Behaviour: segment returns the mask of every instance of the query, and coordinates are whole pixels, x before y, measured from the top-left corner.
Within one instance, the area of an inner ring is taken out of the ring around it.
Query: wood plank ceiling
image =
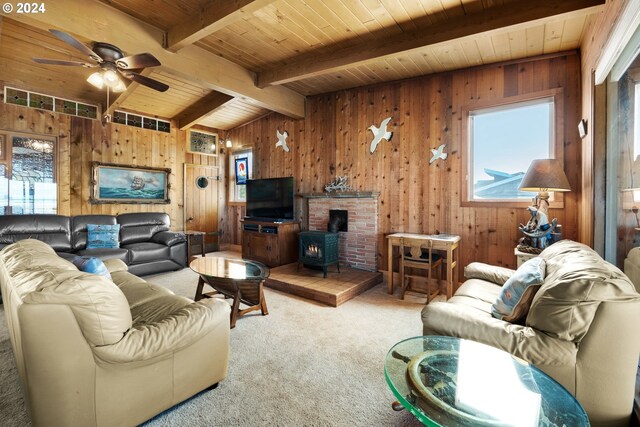
[[[271,111],[278,111],[293,117],[303,116],[304,96],[474,66],[575,49],[579,47],[585,32],[601,11],[604,0],[539,0],[535,2],[523,0],[183,0],[57,0],[46,14],[28,16],[3,13],[0,41],[0,79],[7,84],[71,98],[104,104],[104,94],[85,82],[90,72],[82,67],[58,67],[33,63],[30,57],[40,57],[84,61],[82,54],[51,35],[45,29],[54,28],[68,32],[87,45],[96,40],[114,43],[130,54],[149,51],[161,60],[162,67],[145,70],[145,74],[170,85],[169,91],[160,93],[140,85],[134,85],[112,106],[164,118],[176,118],[182,128],[196,123],[225,130],[253,120]],[[77,10],[78,17],[68,16],[68,10]],[[79,24],[78,16],[87,21]]]

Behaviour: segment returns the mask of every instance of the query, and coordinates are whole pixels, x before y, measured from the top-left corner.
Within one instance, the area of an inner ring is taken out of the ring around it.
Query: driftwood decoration
[[[353,189],[348,185],[348,176],[337,176],[335,180],[325,186],[325,192],[342,191],[349,191]]]
[[[371,125],[368,129],[372,131],[373,135],[373,138],[370,145],[370,152],[372,155],[383,138],[390,142],[394,132],[387,131],[387,126],[391,120],[391,116],[382,121],[379,129],[375,125]]]
[[[432,157],[429,162],[429,164],[433,164],[436,160],[441,159],[444,161],[448,156],[448,153],[445,153],[444,150],[446,146],[446,144],[442,144],[436,149],[430,149],[431,153],[432,153]]]
[[[288,133],[286,130],[282,133],[279,132],[279,130],[276,130],[276,135],[278,139],[278,141],[276,144],[276,148],[278,147],[282,147],[285,152],[289,152],[289,148],[287,144],[286,139],[288,137]]]

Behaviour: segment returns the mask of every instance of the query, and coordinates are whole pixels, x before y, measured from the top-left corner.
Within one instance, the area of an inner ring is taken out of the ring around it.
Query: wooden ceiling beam
[[[480,36],[486,37],[494,33],[502,33],[516,30],[535,23],[543,23],[558,19],[565,19],[567,15],[588,14],[596,13],[603,7],[605,0],[538,0],[534,2],[520,1],[490,8],[478,13],[463,15],[388,37],[374,37],[371,41],[334,49],[328,48],[322,53],[312,52],[299,59],[294,59],[285,66],[258,73],[257,87],[264,87],[292,82],[375,61],[398,54],[406,54],[422,48],[446,43],[454,40],[462,41]]]
[[[223,93],[213,91],[181,112],[173,118],[177,122],[177,126],[182,130],[189,128],[195,124],[204,117],[210,114],[234,98]]]
[[[112,116],[115,110],[121,106],[134,92],[140,85],[139,83],[132,81],[127,87],[127,89],[118,96],[106,107],[109,107],[105,110],[104,115]],[[142,70],[139,74],[148,77],[151,73],[151,69],[146,69]],[[125,79],[121,77],[122,80],[127,80]]]
[[[168,31],[166,41],[168,50],[175,52],[231,24],[251,15],[256,11],[274,2],[276,0],[214,0],[180,23],[176,25]]]
[[[161,30],[96,0],[67,0],[47,3],[46,13],[34,14],[0,14],[20,22],[46,30],[52,28],[61,30],[86,40],[103,41],[116,45],[129,54],[148,52],[154,55],[163,65],[156,68],[184,79],[202,87],[244,99],[261,107],[295,118],[304,118],[305,96],[284,87],[257,88],[255,84],[255,74],[232,62],[193,45],[187,46],[175,54],[163,48],[165,34]]]

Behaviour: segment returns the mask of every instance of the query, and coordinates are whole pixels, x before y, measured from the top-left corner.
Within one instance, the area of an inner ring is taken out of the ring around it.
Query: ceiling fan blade
[[[76,61],[71,61],[51,59],[41,58],[32,58],[33,61],[38,63],[45,64],[55,65],[74,66],[81,66],[87,68],[92,68],[98,66],[92,64]]]
[[[124,69],[137,69],[158,66],[162,64],[152,54],[148,53],[144,53],[140,54],[134,55],[129,56],[119,59],[116,63],[119,68]]]
[[[96,60],[101,61],[102,59],[94,52],[82,43],[80,42],[70,35],[64,32],[54,29],[50,29],[49,31],[63,41],[72,46],[86,55]]]
[[[167,91],[169,88],[169,86],[161,82],[137,73],[129,71],[121,71],[121,74],[125,77],[133,81],[151,88],[158,91],[163,92]]]

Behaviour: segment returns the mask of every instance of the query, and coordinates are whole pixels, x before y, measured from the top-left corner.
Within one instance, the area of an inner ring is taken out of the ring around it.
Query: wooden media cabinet
[[[282,222],[273,222],[243,219],[245,220],[241,220],[242,226],[242,258],[258,261],[270,267],[275,267],[296,262],[298,258],[298,234],[300,230],[300,224],[298,221]]]

